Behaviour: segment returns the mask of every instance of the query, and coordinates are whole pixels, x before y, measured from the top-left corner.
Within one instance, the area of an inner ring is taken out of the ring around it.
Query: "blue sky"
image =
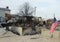
[[[59,16],[60,12],[60,0],[0,0],[0,7],[6,8],[4,7],[9,6],[10,10],[11,8],[11,13],[14,14],[18,12],[18,10],[19,6],[23,4],[25,2],[29,2],[31,6],[36,7],[37,7],[36,10],[36,16],[40,16],[46,19],[51,18],[53,18],[54,12],[57,19],[60,19],[60,14]]]

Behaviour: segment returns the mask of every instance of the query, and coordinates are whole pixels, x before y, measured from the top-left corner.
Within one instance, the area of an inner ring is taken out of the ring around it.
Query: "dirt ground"
[[[7,34],[3,35],[0,36],[0,42],[60,42],[60,38],[48,38],[44,37],[46,38],[43,37],[39,34],[34,35],[30,35],[26,36],[28,35],[24,36],[19,36],[11,33],[10,32],[8,36],[8,32]]]
[[[10,31],[4,34],[3,34],[5,31],[2,32],[2,33],[0,33],[1,35],[0,35],[0,42],[60,42],[60,37],[58,37],[56,38],[54,37],[52,38],[50,36],[48,36],[48,34],[51,35],[49,34],[49,30],[44,30],[42,31],[42,34],[36,34],[36,35],[25,35],[25,36],[18,36],[18,35],[14,34],[11,32]],[[59,34],[60,32],[56,32],[54,35],[55,36],[55,34]],[[0,31],[1,32],[2,30]],[[46,36],[45,35],[46,35]],[[44,37],[45,36],[45,37]]]

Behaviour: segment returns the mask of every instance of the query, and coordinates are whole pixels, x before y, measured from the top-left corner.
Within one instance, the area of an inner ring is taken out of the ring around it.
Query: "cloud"
[[[31,3],[36,6],[37,6],[37,13],[36,11],[38,17],[39,16],[43,16],[43,18],[46,14],[48,17],[52,17],[54,13],[58,14],[57,17],[59,15],[60,11],[59,13],[60,9],[59,6],[60,8],[60,1],[54,0],[31,0]]]
[[[16,13],[20,5],[24,3],[24,2],[28,2],[32,5],[30,6],[37,7],[36,10],[36,14],[37,16],[41,16],[46,18],[47,15],[47,18],[52,17],[53,17],[53,14],[56,13],[56,15],[59,19],[60,18],[59,13],[60,15],[60,0],[1,0],[0,3],[0,7],[4,7],[9,6],[12,11],[12,13]],[[46,16],[45,17],[45,15],[46,15]]]

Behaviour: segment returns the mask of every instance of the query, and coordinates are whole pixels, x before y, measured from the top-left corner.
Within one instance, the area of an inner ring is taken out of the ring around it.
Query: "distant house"
[[[10,13],[10,10],[8,6],[5,8],[0,8],[0,17],[5,17],[5,13]]]
[[[0,27],[2,23],[3,26],[5,26],[3,24],[6,24],[5,15],[6,14],[10,13],[10,10],[8,6],[5,8],[0,8]]]

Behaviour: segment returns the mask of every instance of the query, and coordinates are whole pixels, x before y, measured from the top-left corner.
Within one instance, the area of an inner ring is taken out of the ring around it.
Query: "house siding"
[[[5,10],[7,9],[4,10],[0,9],[0,17],[5,17],[5,13],[10,13],[10,10]],[[3,9],[4,9],[4,8],[3,7]]]

